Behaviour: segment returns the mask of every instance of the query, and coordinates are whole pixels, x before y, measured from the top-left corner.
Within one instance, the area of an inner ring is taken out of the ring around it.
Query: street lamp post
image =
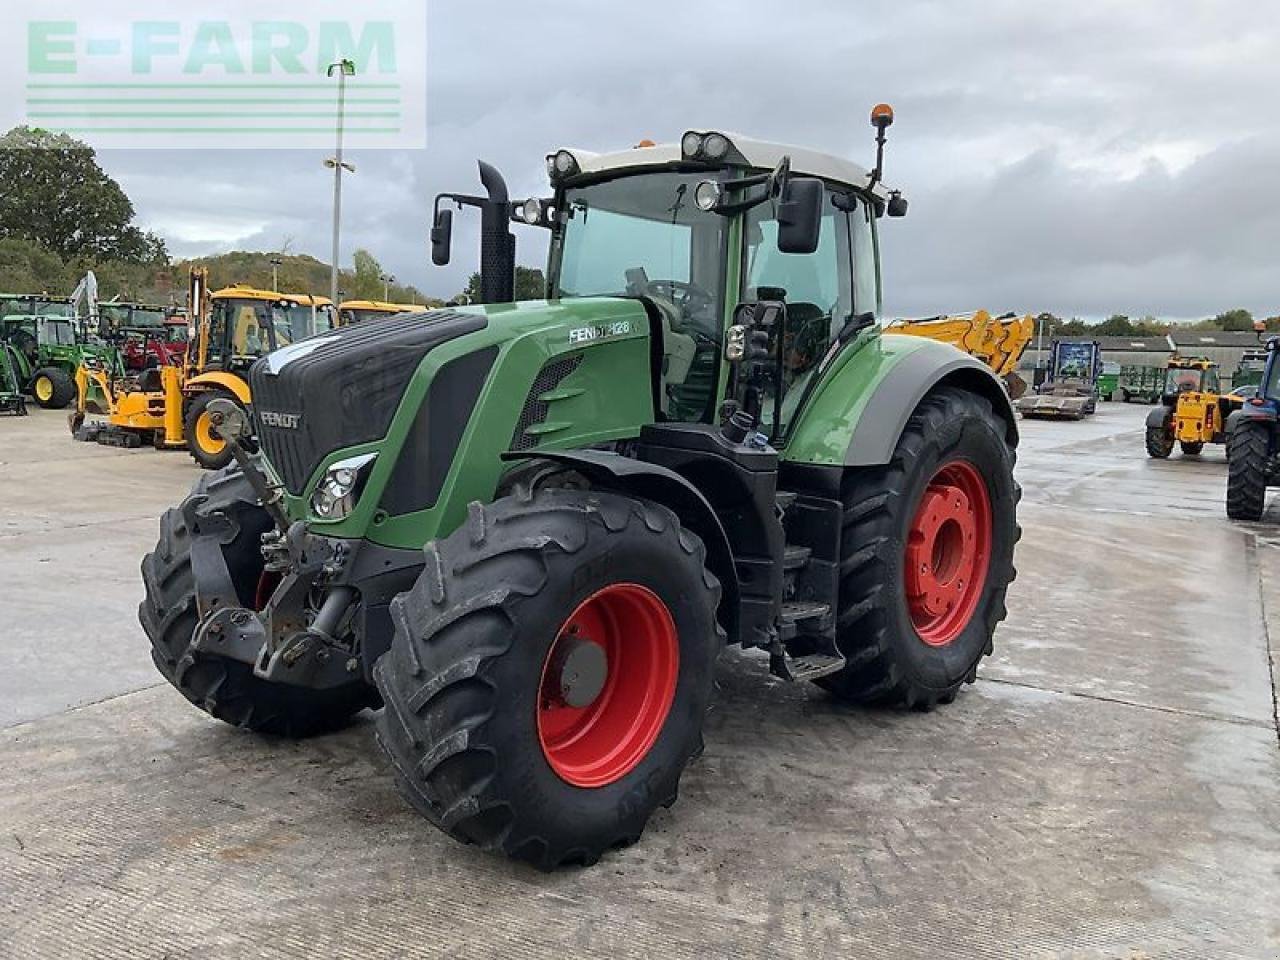
[[[328,65],[327,72],[328,77],[338,76],[338,96],[336,130],[336,149],[335,156],[325,160],[325,165],[334,171],[334,184],[331,281],[331,300],[338,303],[338,280],[340,253],[341,184],[343,171],[355,173],[355,166],[343,161],[343,140],[345,101],[345,82],[347,77],[355,75],[355,63],[348,58]]]
[[[272,286],[273,292],[279,292],[278,275],[278,268],[283,262],[281,257],[272,257],[269,261],[272,267]]]
[[[389,285],[394,282],[396,278],[392,275],[386,274],[382,274],[380,277],[384,284],[384,295],[383,302],[389,302]]]

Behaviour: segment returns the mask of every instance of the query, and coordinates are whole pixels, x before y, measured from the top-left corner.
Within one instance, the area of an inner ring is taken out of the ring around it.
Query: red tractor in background
[[[103,303],[98,306],[103,335],[119,344],[126,370],[139,371],[151,366],[181,365],[186,353],[188,337],[188,319],[183,308],[129,303]]]

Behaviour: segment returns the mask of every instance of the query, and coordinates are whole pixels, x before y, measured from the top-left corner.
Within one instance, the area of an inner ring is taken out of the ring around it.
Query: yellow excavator
[[[396,303],[372,300],[347,300],[339,304],[338,310],[339,324],[344,326],[381,316],[410,312],[420,312],[429,309],[427,305]]]
[[[972,313],[948,315],[917,319],[901,319],[893,321],[885,327],[884,333],[925,337],[948,343],[986,363],[1005,384],[1011,398],[1018,399],[1027,391],[1027,383],[1016,372],[1019,361],[1034,336],[1035,322],[1031,315],[1019,316],[1011,312],[997,317],[984,309]]]
[[[152,366],[133,376],[115,377],[100,365],[87,362],[77,370],[77,408],[69,423],[76,438],[116,446],[139,447],[148,442],[160,449],[186,448],[198,463],[209,470],[229,464],[232,452],[214,430],[208,406],[216,398],[230,398],[247,411],[252,403],[246,374],[260,356],[337,325],[333,301],[320,296],[284,294],[239,285],[208,292],[208,273],[204,268],[194,268],[189,276],[188,315],[193,318],[188,348],[180,362]],[[97,414],[105,419],[85,423],[87,414]]]

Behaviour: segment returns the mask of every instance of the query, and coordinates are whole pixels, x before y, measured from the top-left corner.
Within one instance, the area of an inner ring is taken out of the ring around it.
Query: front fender
[[[1165,428],[1168,422],[1173,415],[1173,410],[1166,406],[1162,405],[1156,407],[1150,411],[1146,419],[1146,428],[1149,430],[1161,430]]]
[[[719,518],[706,498],[693,484],[678,473],[663,466],[600,450],[576,450],[559,452],[539,451],[535,458],[563,465],[583,475],[599,487],[661,503],[676,513],[684,526],[699,536],[707,550],[707,567],[720,581],[723,591],[720,613],[721,623],[733,643],[739,638],[739,585],[729,540]],[[509,453],[504,459],[516,459]]]
[[[234,374],[218,371],[199,374],[187,379],[184,386],[184,392],[190,394],[212,390],[220,390],[230,393],[244,406],[250,405],[250,391],[247,382]]]
[[[938,387],[955,386],[985,396],[1005,425],[1007,442],[1016,447],[1018,435],[1014,411],[1005,388],[985,364],[949,344],[918,337],[880,336],[878,331],[871,331],[845,349],[845,354],[826,374],[821,385],[799,414],[782,455],[786,461],[831,466],[868,466],[888,463],[910,416],[924,397]]]

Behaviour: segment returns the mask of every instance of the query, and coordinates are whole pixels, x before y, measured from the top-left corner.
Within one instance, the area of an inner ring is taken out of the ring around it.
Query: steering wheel
[[[663,297],[677,306],[686,319],[696,313],[714,306],[714,297],[700,288],[690,283],[676,280],[647,280],[645,292]]]

